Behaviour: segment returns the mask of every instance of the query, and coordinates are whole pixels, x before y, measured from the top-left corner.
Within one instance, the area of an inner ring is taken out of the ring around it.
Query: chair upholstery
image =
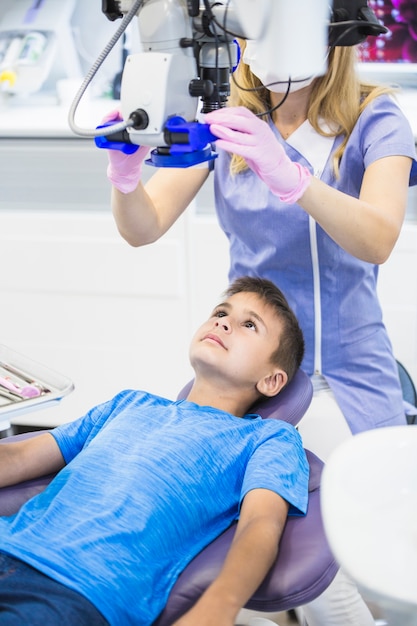
[[[322,593],[332,581],[338,570],[338,566],[329,548],[322,523],[320,507],[320,485],[323,462],[310,451],[306,451],[310,467],[308,511],[306,517],[289,517],[282,536],[277,560],[262,584],[245,607],[256,611],[275,612],[284,611],[309,602]],[[172,591],[167,605],[154,626],[169,626],[194,603],[216,576],[222,565],[234,535],[237,524],[233,525],[195,557],[179,577]],[[311,403],[313,393],[312,384],[306,373],[299,369],[289,384],[275,397],[260,401],[253,406],[251,410],[265,418],[281,419],[296,426]],[[192,385],[192,380],[178,394],[179,400],[186,397]]]
[[[278,558],[260,587],[245,607],[257,611],[278,612],[287,610],[309,602],[321,594],[331,582],[338,571],[338,567],[331,552],[325,535],[320,512],[320,480],[323,463],[313,454],[307,451],[311,472],[309,486],[310,492],[308,510],[306,517],[289,517],[282,536]],[[172,591],[167,605],[154,626],[169,626],[194,603],[216,576],[222,565],[234,535],[236,524],[233,525],[195,557],[179,577]]]
[[[396,362],[398,370],[399,378],[402,390],[405,413],[408,424],[416,424],[417,420],[417,391],[413,381],[409,373],[403,364],[397,360]]]
[[[299,369],[290,382],[277,396],[257,402],[252,409],[253,412],[258,413],[264,418],[269,418],[280,419],[296,426],[310,405],[313,393],[313,389],[310,379],[304,371]],[[188,394],[194,381],[191,381],[184,386],[178,395],[178,399],[184,399]]]
[[[288,518],[281,541],[279,555],[276,562],[260,587],[245,607],[259,611],[283,611],[309,602],[323,592],[337,573],[338,567],[331,552],[325,535],[320,512],[320,483],[323,464],[315,455],[307,451],[310,468],[308,513],[305,517],[292,517]],[[169,626],[193,604],[216,576],[221,567],[234,535],[236,523],[198,554],[179,577],[170,595],[167,605],[154,626]],[[300,369],[289,385],[275,398],[260,402],[252,409],[265,418],[278,418],[295,424],[299,421],[311,402],[312,394],[311,380]],[[0,489],[0,515],[9,515],[15,512],[25,500],[43,490],[52,478],[52,476],[26,482],[16,486]],[[1,443],[39,434],[30,433],[0,440]],[[179,393],[179,398],[185,398],[192,382]]]

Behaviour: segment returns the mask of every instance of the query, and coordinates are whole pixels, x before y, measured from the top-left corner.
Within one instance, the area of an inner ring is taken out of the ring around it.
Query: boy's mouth
[[[203,341],[205,340],[209,340],[214,342],[216,343],[225,349],[226,349],[225,345],[224,344],[218,335],[211,333],[209,333],[203,337]]]

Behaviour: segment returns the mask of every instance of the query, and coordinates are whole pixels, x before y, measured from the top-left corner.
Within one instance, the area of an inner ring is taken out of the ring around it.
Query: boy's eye
[[[244,323],[245,327],[256,330],[256,326],[254,322],[250,320],[249,320]]]
[[[213,314],[214,317],[223,317],[227,315],[225,311],[223,310],[215,310]]]

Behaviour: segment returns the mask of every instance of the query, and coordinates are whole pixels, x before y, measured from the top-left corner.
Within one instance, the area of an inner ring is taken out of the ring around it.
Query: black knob
[[[130,114],[129,118],[133,121],[133,125],[132,125],[135,130],[143,130],[147,128],[149,124],[149,119],[148,115],[145,110],[141,109],[137,109]]]
[[[189,94],[194,97],[212,96],[214,89],[213,81],[209,80],[204,80],[197,78],[199,79],[194,79],[190,81],[189,86]]]

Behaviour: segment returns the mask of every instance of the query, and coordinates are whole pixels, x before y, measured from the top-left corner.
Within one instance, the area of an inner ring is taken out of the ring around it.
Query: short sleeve
[[[417,184],[417,168],[415,142],[410,124],[393,97],[388,95],[377,97],[367,106],[359,119],[359,128],[362,139],[362,150],[365,168],[378,159],[389,156],[407,156],[414,160],[410,177],[410,185]]]
[[[249,461],[245,472],[242,489],[241,501],[250,490],[259,488],[268,489],[278,494],[290,504],[289,515],[301,515],[306,513],[308,501],[308,487],[309,467],[305,452],[302,446],[301,438],[295,428],[288,424],[274,419],[268,426],[274,426],[274,431],[261,441],[253,453]]]

